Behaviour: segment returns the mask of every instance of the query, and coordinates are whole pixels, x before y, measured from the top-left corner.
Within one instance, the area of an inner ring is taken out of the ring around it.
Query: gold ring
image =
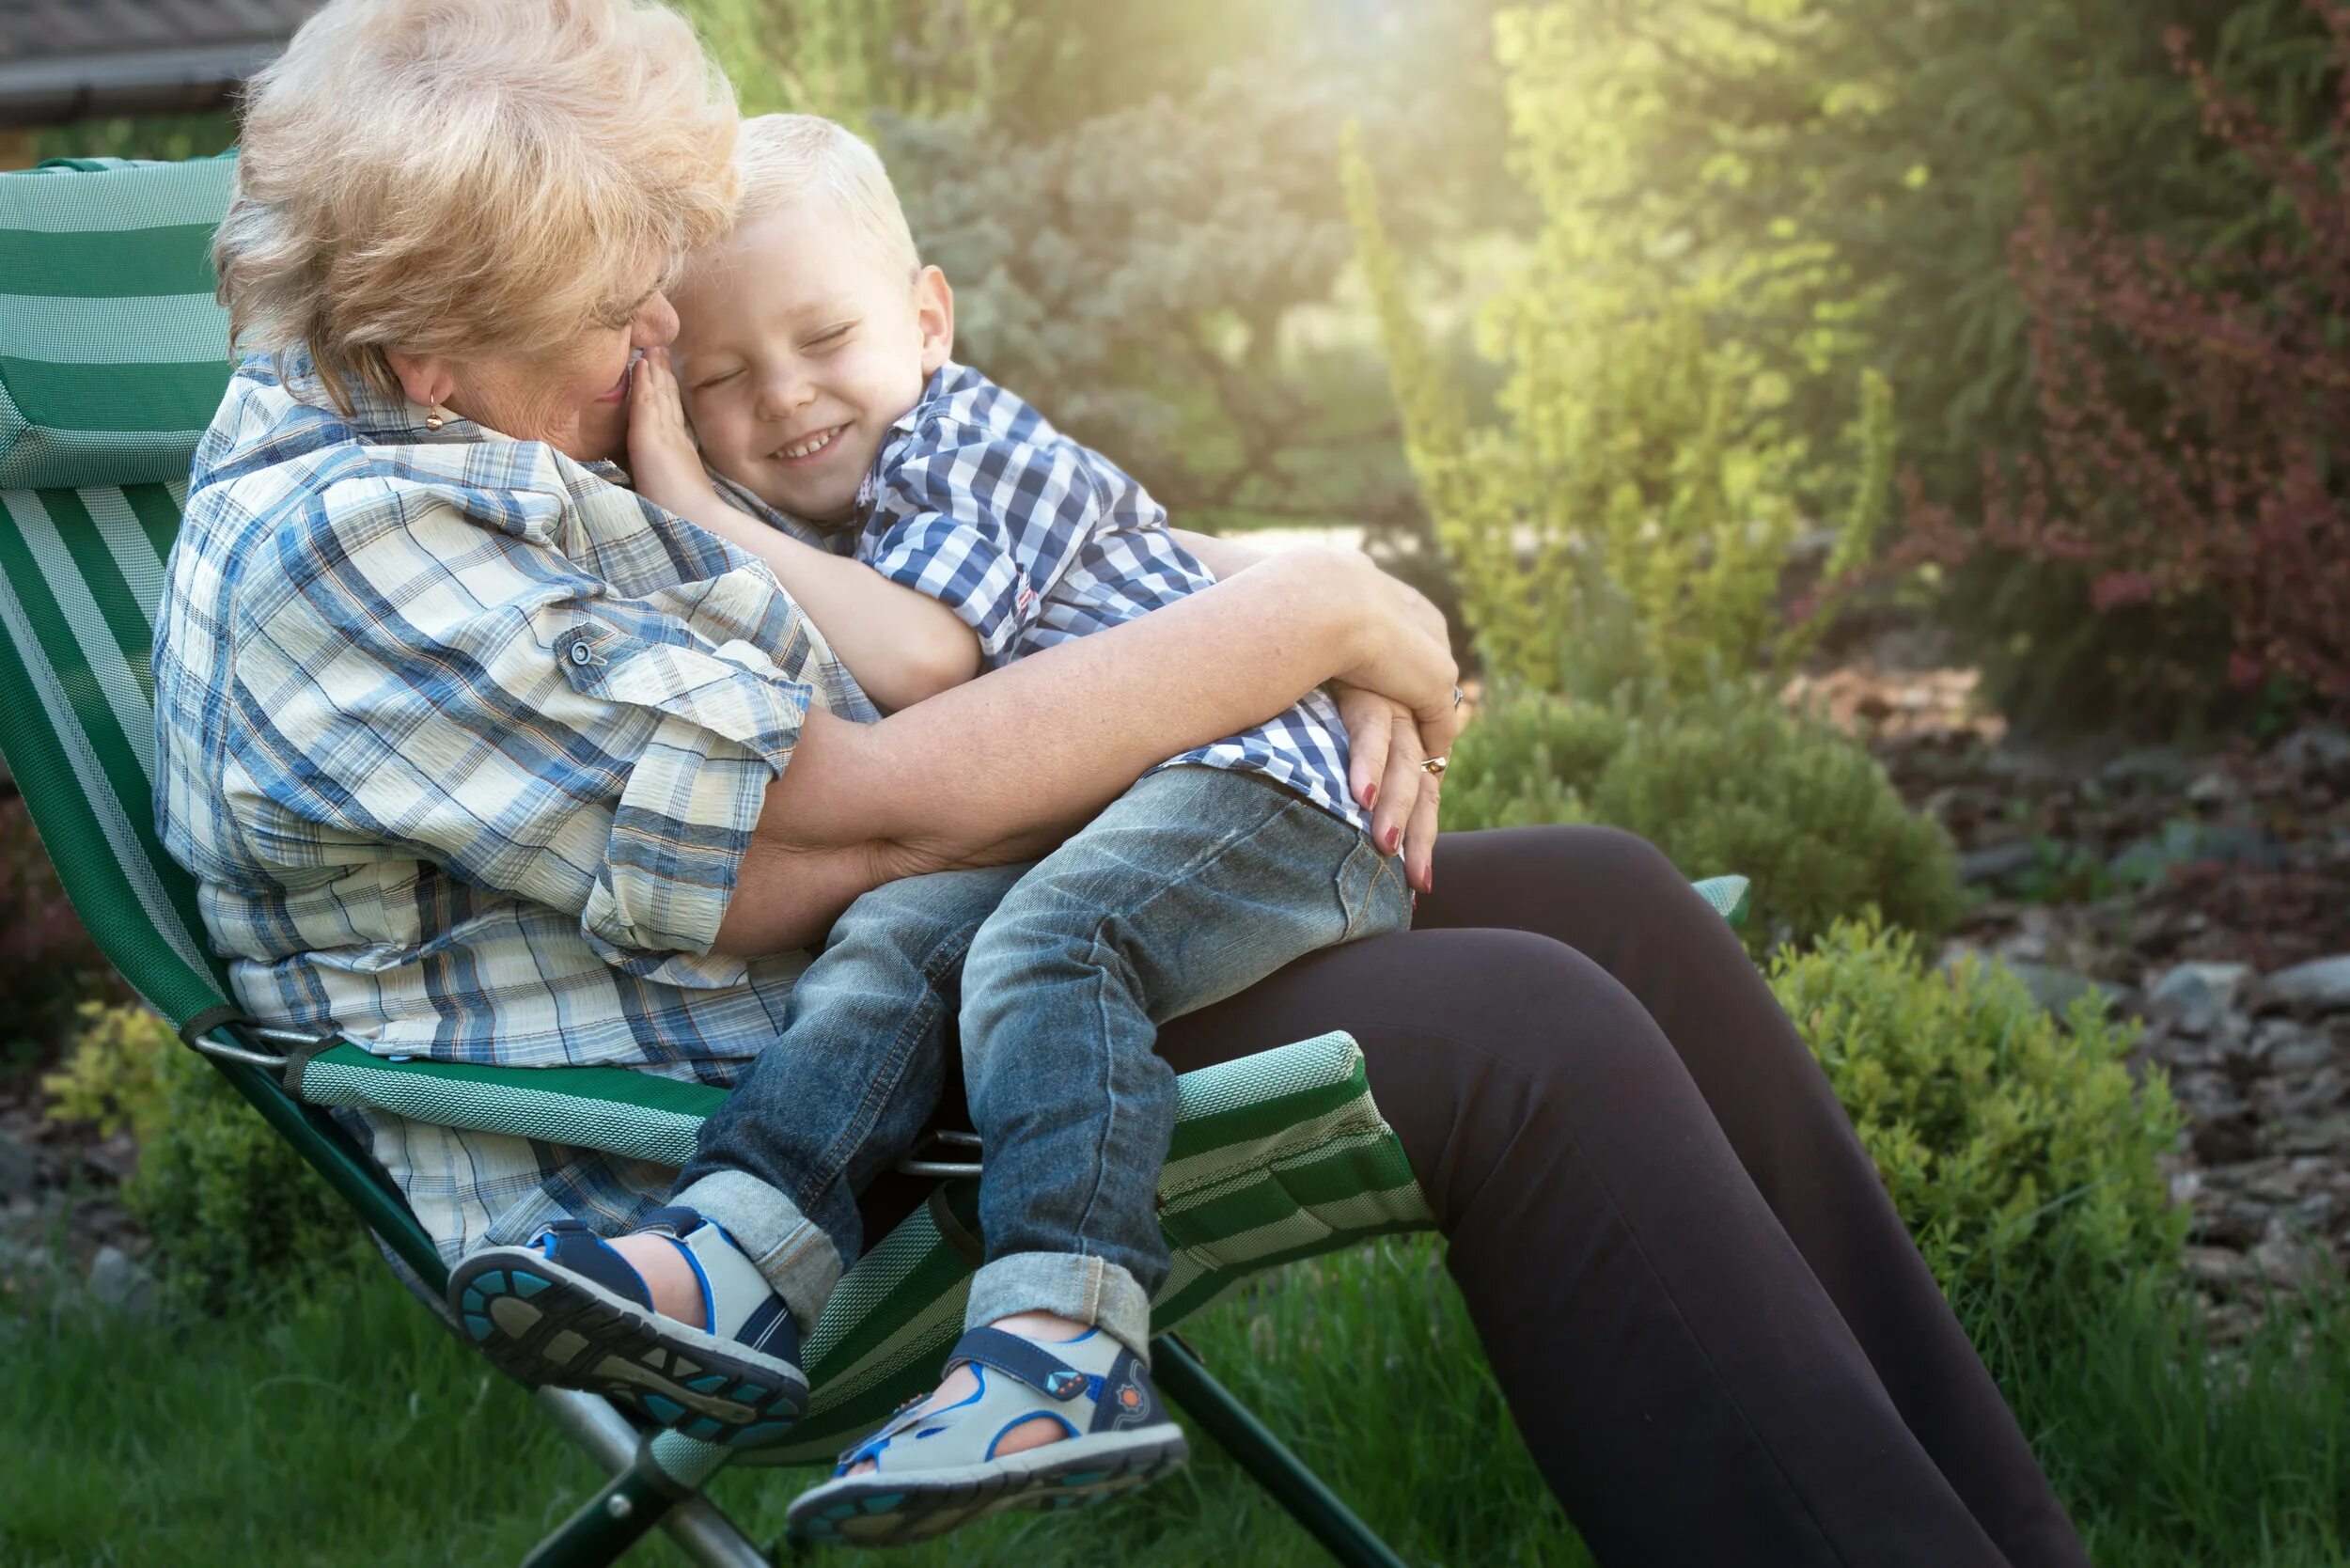
[[[1436,757],[1424,760],[1419,765],[1422,772],[1432,775],[1441,776],[1449,766],[1449,757]]]

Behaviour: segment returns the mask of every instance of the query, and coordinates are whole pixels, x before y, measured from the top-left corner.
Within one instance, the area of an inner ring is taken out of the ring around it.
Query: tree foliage
[[[2158,606],[2174,624],[2203,606],[2227,628],[2228,669],[2239,687],[2285,681],[2337,713],[2350,713],[2350,503],[2339,459],[2350,418],[2350,380],[2342,353],[2350,337],[2350,85],[2337,88],[2329,149],[2318,156],[2293,148],[2277,125],[2216,84],[2178,33],[2171,44],[2196,83],[2210,130],[2277,194],[2280,220],[2258,243],[2180,246],[2158,235],[2124,235],[2105,213],[2084,227],[2065,224],[2044,199],[2013,240],[2013,272],[2029,307],[2041,441],[2018,460],[2014,483],[1994,483],[1979,523],[1959,527],[1949,510],[1920,503],[1911,547],[1953,559],[1986,551],[2013,572],[2052,561],[2073,565],[2094,614]],[[2211,680],[2173,645],[2152,648],[2131,681],[2186,690]],[[2350,83],[2350,7],[2312,4],[2334,30],[2337,61]]]

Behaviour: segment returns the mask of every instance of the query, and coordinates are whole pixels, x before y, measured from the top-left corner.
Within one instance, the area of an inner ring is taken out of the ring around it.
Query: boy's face
[[[716,251],[699,259],[672,296],[681,324],[672,353],[690,417],[710,464],[779,510],[813,521],[845,520],[888,426],[916,404],[929,377],[951,353],[953,304],[945,279],[934,266],[911,278],[898,272],[822,201],[803,201],[748,222]]]

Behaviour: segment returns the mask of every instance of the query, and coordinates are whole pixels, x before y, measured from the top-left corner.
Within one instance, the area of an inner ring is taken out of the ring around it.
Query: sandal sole
[[[467,1338],[500,1370],[526,1383],[592,1391],[683,1435],[733,1448],[754,1448],[784,1438],[803,1413],[808,1394],[804,1373],[776,1358],[752,1359],[728,1350],[712,1335],[657,1318],[589,1282],[551,1268],[529,1249],[499,1248],[469,1257],[452,1273],[449,1295]]]
[[[928,1541],[997,1513],[1019,1509],[1058,1511],[1090,1506],[1119,1497],[1172,1473],[1188,1460],[1188,1445],[1179,1430],[1148,1444],[1083,1448],[1088,1438],[1067,1439],[1027,1451],[1040,1459],[1030,1467],[1006,1469],[1001,1463],[948,1472],[914,1472],[897,1477],[879,1474],[831,1481],[803,1496],[789,1511],[788,1529],[793,1538],[810,1545],[893,1546]]]

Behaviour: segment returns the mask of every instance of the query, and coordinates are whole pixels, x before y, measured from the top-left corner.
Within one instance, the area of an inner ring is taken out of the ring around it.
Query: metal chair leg
[[[1193,1350],[1170,1334],[1153,1341],[1152,1372],[1160,1389],[1197,1422],[1344,1568],[1407,1568],[1402,1560],[1245,1406],[1210,1375]]]
[[[530,1554],[524,1568],[605,1568],[658,1524],[700,1568],[772,1568],[768,1557],[745,1539],[713,1501],[673,1479],[654,1459],[650,1444],[607,1402],[588,1394],[540,1388],[533,1400],[603,1467],[614,1472],[614,1478]]]

